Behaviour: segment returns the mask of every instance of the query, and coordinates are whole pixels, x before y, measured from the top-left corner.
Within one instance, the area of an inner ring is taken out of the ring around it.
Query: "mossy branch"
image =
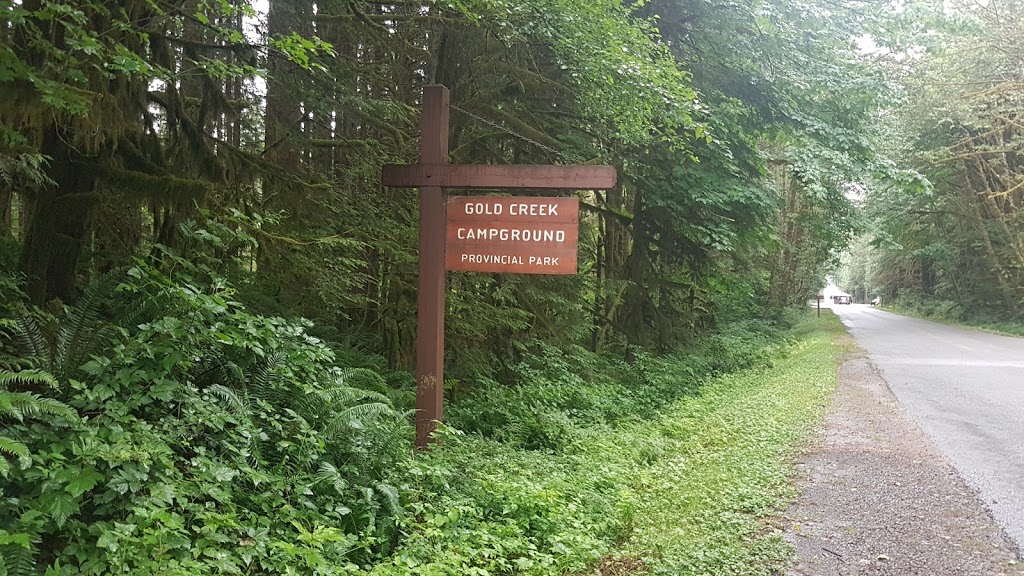
[[[634,219],[634,215],[612,209],[581,201],[579,206],[586,211],[597,213],[616,219],[626,225],[630,225]]]
[[[365,149],[381,145],[378,140],[366,139],[346,139],[335,138],[331,139],[310,139],[305,142],[309,147],[318,148],[328,148],[351,147]]]
[[[106,175],[106,180],[110,183],[126,190],[139,192],[156,199],[165,198],[177,201],[200,201],[206,198],[213,190],[212,183],[202,180],[182,178],[169,175],[156,175],[125,169],[109,169]]]

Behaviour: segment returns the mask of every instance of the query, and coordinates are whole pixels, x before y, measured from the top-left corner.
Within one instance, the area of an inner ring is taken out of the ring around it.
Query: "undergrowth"
[[[904,314],[949,324],[955,324],[973,327],[989,331],[1020,336],[1024,336],[1024,318],[1009,318],[1005,314],[967,309],[959,302],[916,296],[900,297],[885,307]]]
[[[659,574],[766,575],[776,573],[789,554],[782,540],[768,532],[762,520],[792,495],[787,483],[791,456],[811,426],[818,421],[834,383],[838,352],[831,342],[831,333],[842,328],[831,315],[818,321],[806,320],[798,340],[788,340],[784,349],[765,340],[754,356],[740,353],[745,370],[702,380],[692,372],[700,354],[649,360],[643,374],[656,391],[678,390],[658,397],[666,401],[648,419],[624,418],[593,422],[564,417],[561,425],[572,432],[557,449],[530,450],[519,444],[446,430],[443,447],[418,458],[415,469],[422,479],[416,519],[406,526],[407,537],[397,554],[372,572],[377,575],[536,574],[585,573],[603,558],[631,558],[633,569]],[[545,385],[538,394],[555,394]],[[742,349],[753,352],[748,339]],[[709,348],[721,351],[721,341]]]
[[[0,495],[0,575],[134,574],[191,575],[231,574],[521,575],[582,574],[621,553],[632,567],[673,574],[766,574],[786,553],[777,539],[761,537],[759,520],[785,496],[786,457],[817,413],[831,383],[834,358],[820,324],[790,332],[773,323],[751,320],[729,324],[690,349],[662,358],[635,349],[629,362],[571,346],[530,345],[508,370],[512,384],[486,380],[460,384],[440,446],[427,453],[412,453],[408,378],[383,371],[371,358],[335,350],[309,334],[310,323],[250,314],[227,283],[195,264],[169,256],[176,265],[174,276],[143,263],[103,280],[73,308],[58,306],[44,312],[15,304],[16,284],[0,285]]]

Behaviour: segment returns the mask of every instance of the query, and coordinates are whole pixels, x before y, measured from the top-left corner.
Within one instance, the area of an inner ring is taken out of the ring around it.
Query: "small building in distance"
[[[848,304],[852,303],[852,297],[850,294],[843,291],[837,286],[833,282],[829,281],[825,288],[821,291],[824,296],[824,302],[830,304],[836,304],[840,303],[844,304]]]

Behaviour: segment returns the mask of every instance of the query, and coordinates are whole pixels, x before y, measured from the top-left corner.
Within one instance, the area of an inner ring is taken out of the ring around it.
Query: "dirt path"
[[[1018,555],[980,501],[899,404],[863,351],[855,350],[840,368],[837,389],[818,442],[799,460],[801,498],[787,512],[782,525],[787,540],[796,548],[796,559],[787,574],[823,576],[874,575],[910,576],[1024,575]]]

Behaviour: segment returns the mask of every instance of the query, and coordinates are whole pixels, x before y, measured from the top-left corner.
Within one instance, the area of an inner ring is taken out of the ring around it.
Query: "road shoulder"
[[[837,388],[817,441],[798,460],[800,496],[780,521],[786,540],[796,549],[796,559],[786,574],[823,576],[863,574],[909,575],[1024,575],[1015,550],[974,493],[906,413],[864,352],[850,344],[852,351],[839,368]]]

